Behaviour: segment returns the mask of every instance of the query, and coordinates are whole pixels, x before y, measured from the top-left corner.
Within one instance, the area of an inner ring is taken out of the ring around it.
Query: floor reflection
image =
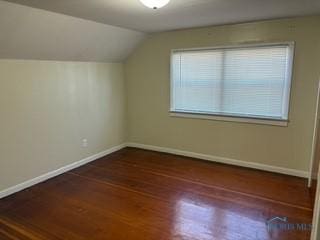
[[[243,216],[238,213],[232,212],[226,209],[222,209],[197,201],[186,198],[182,198],[176,202],[175,217],[175,224],[174,228],[173,239],[196,240],[214,240],[212,239],[221,240],[263,240],[270,239],[265,222],[252,219],[247,216]]]

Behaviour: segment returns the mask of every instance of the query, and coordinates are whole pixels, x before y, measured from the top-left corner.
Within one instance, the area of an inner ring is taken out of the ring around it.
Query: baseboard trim
[[[181,150],[170,148],[162,147],[130,142],[132,143],[127,143],[127,147],[131,147],[143,149],[167,153],[184,156],[215,162],[244,167],[261,170],[271,172],[283,174],[300,177],[308,178],[308,172],[304,171],[301,171],[293,169],[285,168],[263,164],[258,163],[250,162],[228,158],[215,156],[192,152]]]
[[[274,166],[251,162],[247,162],[239,160],[228,158],[215,156],[181,150],[176,149],[143,144],[130,142],[131,143],[125,143],[111,148],[104,151],[81,160],[47,173],[14,186],[1,191],[0,192],[0,199],[20,191],[47,180],[79,167],[86,164],[96,160],[107,155],[127,147],[131,147],[148,150],[167,153],[200,159],[215,162],[244,167],[267,171],[270,172],[279,173],[299,177],[308,178],[308,172]]]
[[[122,144],[108,149],[104,151],[91,156],[81,160],[55,170],[42,175],[19,184],[4,190],[0,191],[0,199],[20,191],[47,180],[74,169],[93,161],[124,148],[128,145]]]

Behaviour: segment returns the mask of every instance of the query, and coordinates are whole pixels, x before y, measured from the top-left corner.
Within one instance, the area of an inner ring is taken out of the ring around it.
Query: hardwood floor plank
[[[153,174],[146,173],[142,171],[123,168],[117,169],[100,168],[88,166],[72,171],[75,173],[93,179],[98,179],[103,182],[110,183],[145,193],[159,198],[163,200],[168,200],[174,202],[181,197],[181,193],[197,199],[201,197],[201,200],[207,199],[217,205],[219,201],[223,201],[222,207],[228,205],[228,207],[234,206],[235,209],[241,209],[245,206],[250,207],[254,206],[254,209],[263,213],[269,212],[269,214],[291,212],[291,217],[304,216],[308,220],[312,214],[312,209],[303,207],[301,206],[284,203],[270,199],[261,198],[253,195],[244,194],[240,192],[236,192],[221,188],[217,188],[213,186],[198,184],[186,180],[167,178]]]
[[[128,148],[125,153],[116,153],[91,163],[96,166],[105,166],[106,162],[110,166],[117,165],[122,167],[127,166],[146,169],[155,173],[178,177],[202,183],[221,187],[236,191],[263,197],[270,197],[276,200],[282,201],[286,201],[290,203],[307,207],[312,208],[313,204],[312,199],[312,193],[315,191],[307,188],[307,183],[306,179],[256,170],[197,160],[190,158],[155,152]],[[130,154],[130,158],[126,157],[126,154]],[[288,191],[281,191],[285,189]]]
[[[267,240],[276,239],[305,240],[309,239],[310,231],[299,230],[285,231],[277,229],[268,230],[266,221],[275,216],[286,217],[290,223],[310,223],[312,218],[312,192],[306,187],[304,179],[208,162],[173,155],[135,149],[127,148],[6,198],[0,200],[0,239],[30,239],[35,240],[46,239],[105,240],[112,239],[185,240]]]
[[[0,220],[0,231],[5,235],[11,239],[28,240],[43,240],[48,239],[57,240],[59,239],[55,237],[47,232],[45,233],[41,231],[36,227],[32,226],[28,223],[23,222],[22,224],[21,219],[14,217],[11,216],[10,218],[6,217],[5,218],[5,214],[2,214]]]

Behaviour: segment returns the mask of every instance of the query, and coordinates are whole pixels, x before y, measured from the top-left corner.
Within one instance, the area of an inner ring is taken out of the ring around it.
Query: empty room
[[[0,240],[320,240],[320,124],[320,0],[0,0]]]

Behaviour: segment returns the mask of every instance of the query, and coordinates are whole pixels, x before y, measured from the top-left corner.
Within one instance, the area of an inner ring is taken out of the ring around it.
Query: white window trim
[[[290,104],[293,70],[293,65],[295,49],[295,41],[286,41],[284,42],[267,42],[248,44],[240,44],[228,45],[209,47],[198,48],[176,49],[172,49],[170,57],[170,102],[169,115],[172,117],[176,117],[198,119],[203,119],[220,121],[231,122],[247,123],[269,125],[287,127],[289,122]],[[288,104],[288,114],[287,119],[278,119],[269,117],[251,116],[244,116],[221,114],[195,112],[191,112],[179,111],[173,108],[173,93],[173,78],[172,57],[175,52],[183,52],[205,50],[228,49],[234,48],[238,49],[252,47],[261,47],[278,46],[281,45],[289,46],[290,51],[289,62],[289,70],[287,78],[289,79],[286,82],[290,84],[287,98]]]
[[[289,122],[288,120],[278,120],[268,119],[258,118],[248,117],[230,116],[222,115],[204,114],[190,113],[184,112],[170,111],[170,116],[173,117],[187,118],[194,119],[198,119],[211,120],[228,122],[249,123],[254,124],[269,125],[287,127]]]

